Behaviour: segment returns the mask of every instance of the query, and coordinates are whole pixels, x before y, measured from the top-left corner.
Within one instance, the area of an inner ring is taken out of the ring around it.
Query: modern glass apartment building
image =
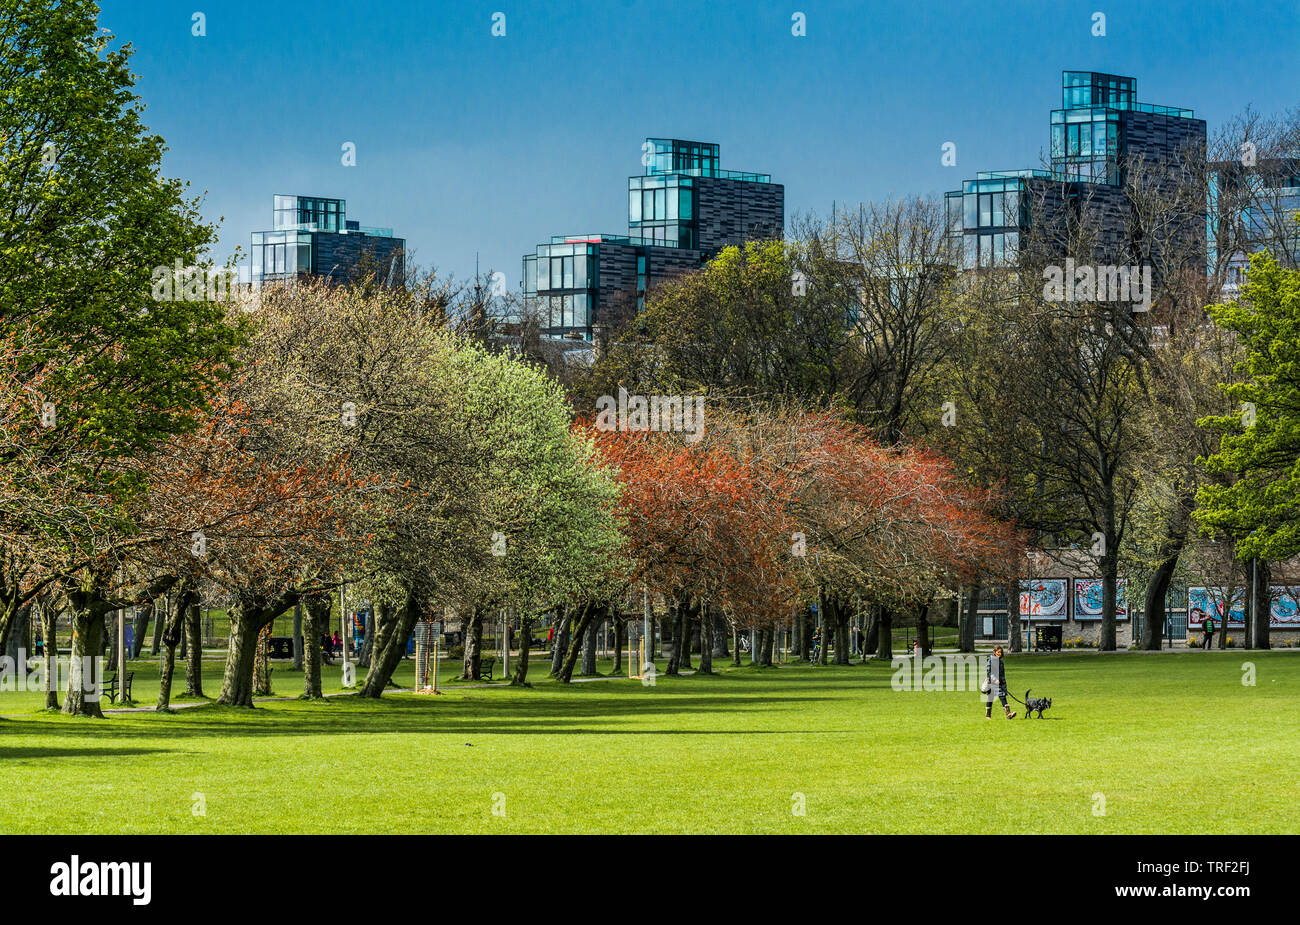
[[[364,226],[346,218],[346,200],[331,198],[284,195],[274,195],[273,230],[252,233],[250,280],[255,284],[290,281],[304,276],[318,276],[340,281],[354,280],[361,267],[363,255],[368,255],[377,273],[390,285],[400,285],[404,275],[405,240],[393,236],[392,229]]]
[[[1226,257],[1226,276],[1222,298],[1231,299],[1238,296],[1251,253],[1269,250],[1282,265],[1292,267],[1300,264],[1300,158],[1270,158],[1248,166],[1238,161],[1214,164],[1209,174],[1207,238],[1209,243],[1207,258],[1210,272],[1214,272],[1221,251]]]
[[[965,269],[994,266],[1012,260],[1018,252],[1020,235],[1029,228],[1033,202],[1038,208],[1061,209],[1086,197],[1101,215],[1103,244],[1122,249],[1128,227],[1129,211],[1123,188],[1128,166],[1139,161],[1157,169],[1191,155],[1205,156],[1206,126],[1190,109],[1137,102],[1135,78],[1087,71],[1064,71],[1062,77],[1062,108],[1050,112],[1050,169],[981,172],[945,197],[948,226],[959,262]]]
[[[628,235],[590,234],[556,236],[523,258],[522,288],[526,301],[541,313],[543,333],[549,336],[579,336],[591,340],[593,325],[643,309],[646,292],[659,280],[694,270],[727,246],[757,239],[782,237],[784,226],[784,186],[772,183],[770,175],[720,169],[718,144],[651,137],[643,147],[645,172],[628,180]]]

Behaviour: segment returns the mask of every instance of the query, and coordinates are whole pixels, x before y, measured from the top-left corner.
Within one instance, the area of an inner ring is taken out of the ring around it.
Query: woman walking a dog
[[[986,702],[986,719],[991,719],[992,704],[994,696],[998,697],[1008,719],[1014,718],[1016,713],[1010,710],[1007,701],[1007,688],[1003,660],[1003,649],[1000,645],[995,647],[992,655],[986,659],[986,680],[984,686],[984,694]]]

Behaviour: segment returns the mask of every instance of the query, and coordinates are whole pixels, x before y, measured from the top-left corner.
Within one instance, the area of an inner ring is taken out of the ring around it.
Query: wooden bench
[[[482,680],[492,680],[493,673],[496,663],[496,657],[494,657],[480,659],[480,675]]]
[[[131,689],[134,675],[133,671],[126,672],[124,681],[122,685],[121,698],[120,702],[126,702],[131,701],[132,697]],[[118,692],[118,674],[114,673],[108,680],[106,684],[107,693],[110,703],[118,702],[117,694]]]

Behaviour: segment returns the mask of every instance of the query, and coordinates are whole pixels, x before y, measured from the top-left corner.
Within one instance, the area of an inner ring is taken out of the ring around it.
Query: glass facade
[[[1115,184],[1119,182],[1118,169],[1120,151],[1119,110],[1110,108],[1089,108],[1085,109],[1055,110],[1051,115],[1051,156],[1054,172],[1059,178],[1099,183]]]
[[[535,254],[525,256],[523,262],[523,287],[525,296],[539,308],[543,328],[579,329],[588,336],[598,299],[599,275],[599,243],[580,241],[539,245]]]
[[[976,180],[964,181],[962,190],[945,194],[947,228],[957,261],[965,268],[998,266],[1013,261],[1018,253],[1020,232],[1029,226],[1029,199],[1027,183],[1030,178],[1051,176],[1048,172],[1032,170],[977,173]]]
[[[1059,179],[1117,185],[1120,158],[1125,153],[1120,131],[1120,113],[1125,110],[1190,119],[1194,117],[1193,110],[1136,102],[1136,78],[1090,72],[1064,71],[1063,76],[1063,108],[1051,112],[1051,157],[1054,175]]]
[[[1091,72],[1064,71],[1063,76],[1063,108],[1067,109],[1130,103],[1135,101],[1135,78]]]
[[[645,150],[646,175],[651,176],[698,170],[697,176],[717,176],[719,164],[719,148],[718,144],[668,139],[647,138]]]
[[[719,239],[764,233],[757,229],[784,229],[784,187],[755,191],[717,180],[771,184],[770,174],[720,170],[718,144],[675,139],[648,138],[643,149],[644,174],[628,178],[628,231],[626,235],[599,234],[555,236],[522,259],[522,287],[525,300],[538,308],[544,332],[550,336],[580,334],[589,339],[601,308],[613,315],[629,310],[634,301],[638,309],[643,308],[646,294],[660,276],[666,277],[698,268],[708,253],[702,253],[701,229]],[[605,306],[600,303],[602,245],[605,264]],[[701,196],[706,197],[709,226],[701,226]]]
[[[313,240],[311,232],[293,231],[277,231],[273,232],[256,232],[251,235],[251,280],[278,281],[293,279],[300,274],[311,273],[314,265]]]
[[[1127,151],[1123,130],[1128,120],[1122,117],[1125,110],[1188,119],[1195,118],[1192,110],[1136,102],[1136,79],[1095,72],[1064,71],[1062,81],[1063,108],[1051,112],[1050,143],[1051,171],[1033,170],[982,172],[964,183],[962,189],[945,194],[946,225],[957,260],[964,268],[989,267],[1013,260],[1019,248],[1020,234],[1030,226],[1028,194],[1033,179],[1115,185],[1121,183],[1120,168]]]
[[[1234,239],[1247,248],[1229,255],[1228,275],[1225,291],[1228,296],[1234,296],[1244,282],[1244,273],[1249,264],[1249,253],[1264,249],[1271,250],[1284,264],[1294,260],[1300,253],[1300,224],[1294,220],[1300,212],[1300,160],[1279,159],[1248,168],[1238,164],[1220,165],[1209,176],[1207,210],[1207,271],[1214,272],[1223,242]],[[1232,238],[1226,236],[1229,231],[1235,232]]]
[[[291,280],[302,275],[333,272],[333,267],[317,267],[318,259],[326,263],[338,260],[338,238],[326,238],[322,235],[355,236],[391,239],[385,242],[362,241],[360,249],[377,249],[380,254],[404,250],[405,241],[393,237],[392,229],[365,226],[346,218],[346,201],[342,199],[277,194],[273,198],[273,231],[253,233],[251,237],[249,279],[254,282]]]
[[[675,175],[663,176],[629,177],[628,201],[629,233],[650,243],[691,248],[696,246],[697,234],[694,181],[691,177]]]
[[[274,218],[273,227],[276,231],[293,230],[338,232],[351,229],[354,224],[346,222],[346,201],[341,199],[276,195],[274,199]]]

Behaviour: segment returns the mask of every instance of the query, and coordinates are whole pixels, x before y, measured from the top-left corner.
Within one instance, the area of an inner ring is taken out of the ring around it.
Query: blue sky
[[[1059,106],[1062,69],[1097,70],[1137,77],[1138,100],[1192,108],[1213,128],[1248,105],[1268,114],[1300,105],[1300,3],[1073,0],[962,3],[925,0],[892,3],[762,2],[522,2],[450,3],[398,0],[278,0],[257,2],[102,0],[101,25],[131,44],[148,126],[167,140],[166,173],[190,181],[210,220],[221,222],[220,258],[270,226],[274,192],[347,198],[349,219],[396,229],[419,264],[464,278],[480,263],[517,285],[521,255],[557,233],[626,233],[626,177],[640,172],[640,146],[646,135],[718,142],[723,168],[767,172],[786,186],[787,215],[903,195],[940,193],[980,170],[1037,166],[1048,142],[1048,111]],[[957,145],[957,167],[940,166],[941,145]],[[195,10],[206,14],[206,37],[190,34]],[[790,34],[795,10],[806,14],[806,37]],[[357,166],[343,167],[341,145],[356,144]],[[1106,37],[1091,35],[1095,10],[1106,14]],[[495,12],[505,12],[506,36],[490,35]]]

